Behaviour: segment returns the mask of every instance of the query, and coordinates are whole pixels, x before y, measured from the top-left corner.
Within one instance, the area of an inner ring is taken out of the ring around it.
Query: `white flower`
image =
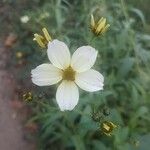
[[[31,71],[32,81],[35,84],[39,86],[47,86],[58,83],[58,82],[62,80],[61,84],[58,87],[56,94],[56,100],[59,106],[61,111],[67,110],[71,110],[77,105],[79,98],[79,93],[77,85],[82,89],[86,91],[92,92],[100,90],[104,89],[103,88],[104,77],[97,71],[90,68],[94,65],[97,55],[97,51],[93,48],[90,46],[83,46],[77,49],[74,53],[71,58],[69,50],[66,44],[58,40],[54,40],[51,42],[49,42],[47,51],[48,57],[51,63],[52,64],[41,64]]]
[[[22,23],[26,23],[30,20],[28,16],[26,14],[24,17],[23,15],[20,19],[20,20]]]

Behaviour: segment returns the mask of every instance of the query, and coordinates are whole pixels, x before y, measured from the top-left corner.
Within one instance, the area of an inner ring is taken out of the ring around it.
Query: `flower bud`
[[[106,23],[106,18],[103,18],[102,16],[101,20],[100,18],[98,22],[95,22],[94,17],[95,16],[91,15],[91,21],[90,25],[91,27],[91,31],[97,36],[104,34],[110,26],[110,25]]]
[[[28,93],[23,94],[23,100],[27,101],[31,101],[33,98],[33,96],[31,92],[26,92]]]
[[[44,28],[42,29],[43,33],[43,36],[36,33],[35,35],[34,33],[34,39],[32,40],[36,41],[41,48],[46,48],[49,42],[53,40],[52,39],[46,28]]]
[[[110,121],[104,121],[101,125],[101,130],[105,135],[110,136],[111,136],[112,133],[115,127],[116,129],[117,126],[115,124]]]

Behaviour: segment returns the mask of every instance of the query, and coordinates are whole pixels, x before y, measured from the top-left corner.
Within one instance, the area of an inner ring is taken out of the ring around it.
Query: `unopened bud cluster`
[[[91,21],[90,26],[91,30],[94,34],[94,35],[98,36],[104,34],[110,26],[110,25],[106,23],[106,18],[103,18],[103,16],[100,20],[99,18],[99,21],[96,22],[93,15],[91,15]]]
[[[31,101],[33,98],[33,96],[31,92],[26,92],[28,93],[23,94],[23,100],[26,101]]]
[[[102,133],[108,136],[111,136],[113,132],[113,130],[117,127],[113,122],[109,121],[108,121],[106,117],[110,114],[109,109],[107,107],[103,107],[101,111],[93,111],[92,118],[94,121],[100,124],[99,126]]]
[[[39,34],[35,33],[34,35],[34,39],[32,40],[36,41],[41,48],[46,48],[48,44],[48,42],[52,41],[52,39],[46,28],[44,28],[42,29],[43,35],[43,36]]]

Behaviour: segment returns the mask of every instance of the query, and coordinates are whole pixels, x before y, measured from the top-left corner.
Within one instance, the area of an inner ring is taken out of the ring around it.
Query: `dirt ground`
[[[18,100],[18,96],[15,91],[16,89],[17,84],[13,75],[10,70],[9,65],[11,59],[10,50],[10,49],[4,47],[4,45],[2,41],[0,41],[0,150],[34,150],[35,148],[33,143],[28,140],[27,141],[26,134],[22,121],[24,119],[19,119],[24,117],[24,114],[20,113],[20,111],[23,107],[23,103]]]

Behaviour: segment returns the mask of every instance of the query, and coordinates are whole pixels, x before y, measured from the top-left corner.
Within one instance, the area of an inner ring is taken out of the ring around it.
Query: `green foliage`
[[[103,92],[89,93],[81,92],[79,104],[76,109],[70,112],[61,112],[57,109],[57,105],[55,101],[55,93],[49,89],[41,87],[37,87],[35,90],[35,97],[31,106],[33,109],[34,114],[30,121],[36,121],[41,127],[38,135],[39,149],[44,150],[56,149],[97,150],[125,150],[136,149],[144,150],[148,149],[149,136],[148,132],[150,131],[149,124],[150,123],[149,114],[150,82],[150,50],[150,35],[145,33],[145,28],[147,22],[142,11],[134,7],[129,3],[125,4],[123,0],[116,1],[114,0],[107,1],[103,0],[78,0],[74,1],[64,0],[43,0],[45,1],[36,0],[33,8],[23,12],[22,15],[28,15],[30,19],[28,23],[14,26],[16,32],[20,33],[20,42],[15,49],[28,54],[26,59],[27,63],[27,68],[23,70],[22,74],[26,76],[30,76],[30,69],[42,63],[47,61],[46,51],[39,48],[32,41],[34,31],[35,32],[39,33],[42,27],[47,27],[53,38],[56,38],[64,41],[69,45],[72,52],[79,46],[89,44],[96,48],[99,52],[96,67],[105,77],[105,86]],[[94,122],[91,118],[92,106],[99,106],[102,104],[106,104],[110,109],[110,114],[109,119],[119,126],[112,137],[107,137],[101,133],[99,124]],[[91,41],[93,36],[90,32],[89,25],[90,13],[94,13],[98,18],[102,16],[106,17],[111,26],[109,30],[106,34]],[[37,97],[42,89],[49,96],[44,96],[40,99]],[[133,141],[139,141],[138,147]]]

